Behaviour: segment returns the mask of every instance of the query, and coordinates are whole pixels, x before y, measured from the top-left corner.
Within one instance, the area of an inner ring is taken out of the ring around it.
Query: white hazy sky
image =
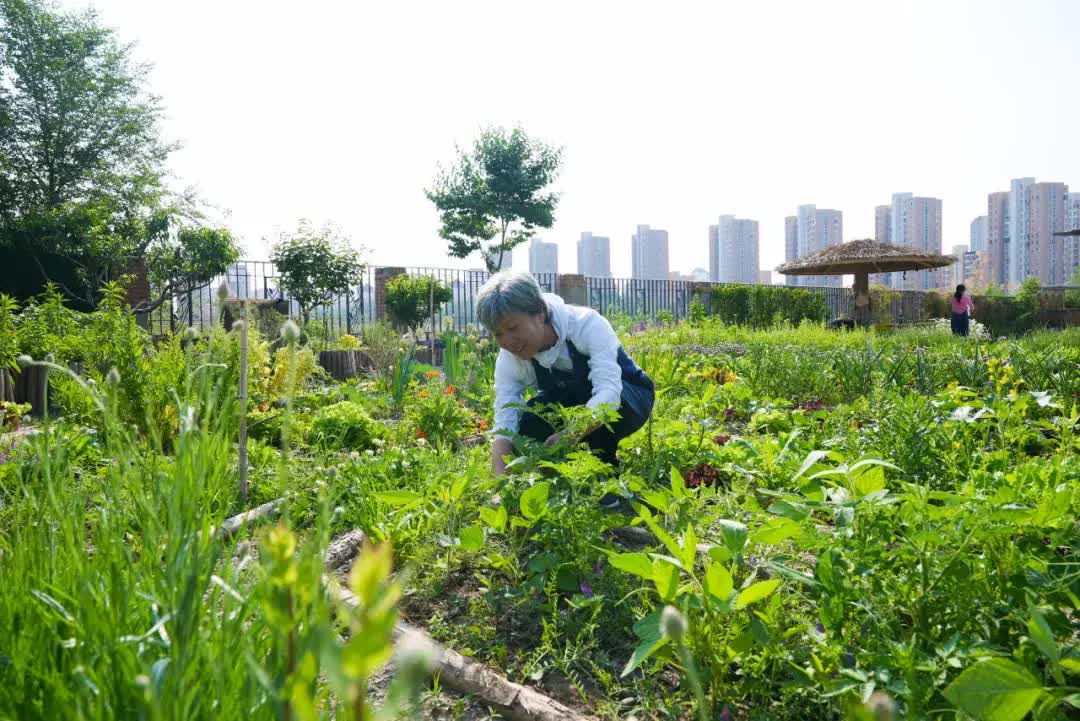
[[[468,145],[481,126],[520,124],[530,133],[565,148],[565,166],[557,186],[562,195],[554,227],[540,235],[560,245],[560,271],[576,268],[575,240],[584,229],[612,237],[614,274],[628,275],[630,237],[638,223],[669,230],[673,271],[708,265],[707,226],[726,212],[760,221],[762,268],[782,263],[784,217],[806,202],[844,211],[845,239],[873,236],[873,208],[901,191],[944,198],[944,246],[967,243],[969,222],[986,209],[986,195],[1020,176],[1080,184],[1080,0],[1008,0],[652,2],[371,2],[251,2],[236,0],[93,0],[103,20],[136,46],[136,58],[152,63],[151,88],[165,100],[167,137],[184,143],[170,163],[179,180],[224,210],[251,258],[267,257],[265,237],[303,217],[337,222],[376,264],[480,266],[480,259],[450,260],[437,233],[437,217],[422,191],[457,144]],[[87,7],[87,0],[63,0],[66,7]],[[519,247],[514,265],[524,267],[526,253]]]

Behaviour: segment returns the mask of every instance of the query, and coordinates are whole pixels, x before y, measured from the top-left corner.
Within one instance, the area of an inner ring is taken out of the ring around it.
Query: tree
[[[300,306],[302,320],[306,325],[314,308],[328,304],[338,295],[344,292],[359,280],[363,267],[357,251],[350,247],[348,239],[329,224],[316,230],[307,219],[302,219],[294,233],[280,233],[273,249],[272,258],[281,279],[281,285]]]
[[[1031,327],[1036,323],[1039,306],[1039,299],[1041,288],[1038,277],[1032,276],[1027,278],[1022,282],[1015,295],[1015,301],[1018,312],[1018,319],[1027,327]]]
[[[155,297],[133,310],[151,313],[169,298],[209,285],[215,277],[226,273],[230,265],[239,260],[240,250],[230,231],[218,228],[188,226],[180,228],[174,233],[151,244],[146,253],[147,266]]]
[[[404,325],[415,334],[417,330],[432,313],[432,298],[436,308],[452,299],[452,292],[450,288],[431,277],[400,275],[387,282],[385,297],[386,310],[392,321],[399,326]]]
[[[448,170],[440,168],[433,187],[424,192],[440,214],[440,236],[449,242],[449,252],[452,257],[465,258],[477,251],[481,254],[489,272],[495,272],[501,267],[504,255],[530,237],[536,228],[551,228],[559,195],[545,191],[558,175],[562,160],[562,151],[530,137],[520,127],[510,131],[496,128],[483,131],[468,154],[457,148],[458,157],[456,165]]]
[[[170,226],[184,211],[184,198],[178,203],[165,186],[165,161],[172,148],[160,136],[161,101],[144,89],[148,67],[132,61],[131,47],[120,44],[112,30],[102,26],[93,10],[78,13],[59,11],[43,0],[0,0],[0,244],[18,248],[48,280],[41,258],[59,254],[77,269],[83,288],[63,290],[94,305],[104,282],[132,257],[141,255],[150,244],[168,236]]]

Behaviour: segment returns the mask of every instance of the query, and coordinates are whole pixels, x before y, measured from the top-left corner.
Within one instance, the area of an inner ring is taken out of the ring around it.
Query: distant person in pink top
[[[950,296],[952,311],[951,322],[951,326],[953,334],[961,336],[968,336],[969,330],[969,320],[973,307],[973,303],[970,297],[966,293],[966,287],[962,284],[958,285],[954,294]]]

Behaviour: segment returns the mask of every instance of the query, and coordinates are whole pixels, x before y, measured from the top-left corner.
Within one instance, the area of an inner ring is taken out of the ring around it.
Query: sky
[[[169,161],[179,187],[193,187],[219,210],[252,259],[266,259],[274,235],[304,218],[338,225],[374,264],[482,267],[480,258],[448,259],[435,212],[422,190],[483,127],[520,125],[530,134],[565,150],[555,225],[538,235],[560,245],[560,272],[576,270],[576,241],[583,230],[611,237],[613,273],[629,276],[631,236],[639,223],[669,231],[671,270],[708,267],[708,226],[724,213],[760,221],[760,266],[767,270],[784,261],[784,218],[804,203],[843,210],[845,240],[873,236],[873,209],[899,191],[943,198],[944,250],[968,242],[970,221],[986,211],[986,193],[1006,189],[1012,177],[1080,183],[1080,0],[983,0],[700,2],[528,2],[249,2],[245,0],[61,0],[67,8],[93,7],[151,69],[148,86],[165,104],[164,135],[183,144]],[[515,267],[527,266],[525,246],[515,251]]]

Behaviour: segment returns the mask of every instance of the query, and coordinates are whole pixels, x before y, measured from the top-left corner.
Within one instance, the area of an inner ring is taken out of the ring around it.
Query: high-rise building
[[[798,242],[798,220],[797,216],[787,216],[785,219],[785,262],[791,261],[797,258]],[[789,275],[788,280],[792,280],[795,278]]]
[[[1028,232],[1025,248],[1026,261],[1023,278],[1037,276],[1041,284],[1053,286],[1064,285],[1068,279],[1065,271],[1064,238],[1053,235],[1066,227],[1068,186],[1059,182],[1040,182],[1029,186],[1027,194]]]
[[[610,241],[608,237],[594,235],[590,232],[582,232],[577,244],[577,272],[582,275],[605,278],[611,278],[610,259]]]
[[[954,289],[957,284],[966,283],[965,268],[965,257],[968,251],[968,246],[964,245],[953,245],[951,253],[956,259],[954,263],[948,267],[948,273],[943,273],[941,286],[946,288],[951,287]]]
[[[890,214],[890,242],[899,246],[906,246],[923,252],[940,254],[942,250],[942,200],[935,198],[917,197],[910,193],[895,193],[892,198]],[[881,274],[882,284],[894,288],[903,289],[926,290],[942,286],[941,273],[934,271],[909,271]]]
[[[772,270],[759,270],[757,282],[762,285],[772,285]]]
[[[796,216],[789,216],[785,221],[785,252],[786,260],[792,260],[810,255],[826,248],[843,242],[842,212],[838,210],[819,209],[814,205],[805,205],[798,207]],[[826,286],[837,287],[841,285],[842,276],[799,276],[787,275],[785,281],[788,286]]]
[[[1006,286],[1008,282],[1008,276],[1010,241],[1010,192],[995,192],[988,195],[987,211],[987,261],[984,275],[987,285]]]
[[[1058,182],[1038,182],[1033,178],[1019,178],[1011,181],[1009,191],[989,194],[986,238],[989,255],[989,281],[1014,291],[1027,277],[1037,277],[1043,285],[1057,285],[1065,283],[1071,275],[1073,245],[1065,243],[1067,239],[1054,236],[1068,225],[1069,207],[1068,185]]]
[[[558,247],[556,243],[542,241],[540,238],[535,237],[531,239],[529,250],[529,272],[534,274],[541,273],[558,273]]]
[[[1063,249],[1064,263],[1066,275],[1066,282],[1070,283],[1073,277],[1080,269],[1080,236],[1069,236],[1062,238],[1064,242]],[[1064,231],[1080,229],[1080,193],[1069,193],[1067,199],[1067,206],[1066,221]]]
[[[892,205],[880,205],[875,207],[875,240],[885,242],[891,242],[891,231],[892,223],[891,219]]]
[[[719,224],[709,226],[710,279],[715,282],[737,283],[756,284],[759,262],[759,238],[758,221],[739,219],[732,215],[724,215],[719,217]]]
[[[970,229],[969,252],[977,252],[986,250],[987,246],[988,225],[989,219],[987,215],[981,215],[974,219],[970,225]]]
[[[962,263],[963,283],[970,289],[977,288],[981,289],[985,286],[985,282],[982,276],[981,269],[983,264],[981,262],[987,255],[985,251],[976,252],[968,251],[963,254]]]
[[[1009,287],[1018,286],[1026,276],[1028,268],[1027,238],[1030,219],[1028,189],[1036,183],[1035,178],[1028,177],[1012,180],[1010,184],[1009,199],[1009,221],[1008,246],[1006,252],[1008,257],[1007,280]]]
[[[669,274],[668,234],[666,230],[651,229],[649,225],[639,225],[636,232],[632,237],[632,277],[638,279],[667,279]]]

